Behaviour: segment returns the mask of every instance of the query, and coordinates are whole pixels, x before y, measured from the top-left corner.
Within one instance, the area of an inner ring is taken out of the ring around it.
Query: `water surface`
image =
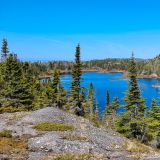
[[[94,90],[96,93],[96,100],[97,100],[100,107],[101,111],[105,108],[106,102],[106,93],[108,89],[110,93],[111,101],[115,96],[119,97],[120,103],[123,104],[124,104],[123,99],[128,86],[128,79],[124,79],[116,80],[113,78],[118,78],[123,76],[123,74],[121,73],[105,73],[91,72],[87,72],[82,74],[82,87],[86,87],[87,88],[89,87],[89,83],[92,82],[93,84]],[[160,98],[160,88],[153,88],[152,85],[154,85],[158,83],[160,83],[160,80],[154,79],[139,79],[138,81],[142,95],[145,99],[146,101],[146,105],[150,107],[151,101],[154,97],[156,99]],[[71,75],[63,75],[61,79],[62,79],[63,86],[67,89],[70,89],[71,77]]]

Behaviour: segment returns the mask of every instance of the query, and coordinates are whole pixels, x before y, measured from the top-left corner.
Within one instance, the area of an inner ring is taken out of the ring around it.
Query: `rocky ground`
[[[50,157],[55,155],[65,153],[84,154],[91,154],[96,155],[97,159],[123,160],[141,159],[139,157],[144,160],[149,160],[153,159],[156,160],[160,160],[160,155],[156,152],[151,152],[144,153],[140,156],[137,156],[137,153],[130,152],[124,147],[126,143],[130,143],[130,141],[119,134],[110,130],[102,128],[97,128],[93,126],[93,124],[86,119],[65,112],[56,108],[49,107],[38,110],[30,112],[5,113],[0,115],[0,131],[7,130],[12,130],[12,135],[17,138],[23,138],[27,139],[28,147],[25,154],[23,152],[22,157],[20,152],[14,155],[11,154],[7,155],[6,153],[0,152],[0,159],[13,159],[18,160],[22,159],[35,160],[40,160],[46,157]],[[72,131],[56,131],[44,132],[33,129],[33,126],[40,122],[54,122],[73,125],[75,129]],[[74,139],[64,138],[70,135],[75,135],[78,137],[84,137],[81,139]],[[18,155],[20,157],[15,157]]]

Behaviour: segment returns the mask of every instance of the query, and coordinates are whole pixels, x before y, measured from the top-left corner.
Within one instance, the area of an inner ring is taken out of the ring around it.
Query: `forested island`
[[[28,159],[28,151],[30,160],[49,156],[51,153],[53,159],[59,160],[64,159],[68,160],[99,159],[141,159],[151,157],[159,157],[160,139],[160,103],[159,99],[152,99],[151,108],[145,105],[145,99],[141,96],[141,92],[136,79],[141,76],[153,76],[157,79],[160,75],[160,56],[147,60],[135,59],[133,52],[130,59],[112,59],[85,61],[81,61],[80,44],[77,45],[75,52],[75,61],[71,62],[58,61],[42,62],[24,62],[19,59],[17,55],[10,52],[9,49],[7,39],[3,39],[1,51],[2,57],[0,64],[0,111],[1,115],[0,136],[0,155],[11,159],[19,153],[24,159]],[[83,71],[116,72],[126,72],[129,79],[129,85],[124,98],[124,106],[119,105],[119,97],[114,97],[113,101],[110,100],[110,95],[109,90],[106,94],[106,107],[103,113],[100,113],[98,104],[96,100],[94,87],[91,82],[88,89],[81,86],[81,77]],[[60,79],[61,72],[71,73],[72,79],[70,90],[66,90],[63,86]],[[41,83],[39,77],[48,75],[53,77],[46,83]],[[58,138],[52,145],[52,138]],[[119,108],[123,108],[124,112],[118,112]],[[58,146],[66,144],[62,150]],[[80,152],[77,157],[77,150],[80,150]],[[74,144],[75,140],[79,142]],[[110,142],[111,138],[114,143]],[[57,137],[61,134],[61,138]],[[61,143],[60,139],[64,139]],[[78,149],[74,146],[78,145]],[[51,118],[53,114],[53,120]]]

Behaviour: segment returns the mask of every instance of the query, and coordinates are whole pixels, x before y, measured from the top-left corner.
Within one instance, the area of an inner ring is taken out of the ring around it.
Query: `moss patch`
[[[94,160],[92,159],[96,160],[100,160],[103,158],[95,155],[89,154],[79,154],[65,153],[66,154],[56,155],[53,157],[48,157],[43,159],[46,160]]]
[[[89,141],[89,137],[88,139],[87,137],[76,134],[64,134],[66,135],[62,135],[61,138],[64,139],[71,141],[75,141],[75,140],[88,142]]]
[[[10,130],[4,130],[0,132],[0,136],[1,138],[4,137],[11,138],[12,136],[12,131]]]
[[[37,124],[32,128],[34,128],[40,131],[61,131],[74,130],[74,127],[71,125],[66,124],[62,124],[51,122],[41,122]]]

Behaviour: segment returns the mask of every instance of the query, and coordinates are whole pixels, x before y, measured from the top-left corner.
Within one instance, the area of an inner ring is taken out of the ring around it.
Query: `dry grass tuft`
[[[71,134],[66,134],[61,136],[62,139],[65,139],[71,141],[77,141],[75,140],[82,141],[89,142],[89,138],[87,138],[87,137],[76,134],[73,134],[69,133]]]
[[[157,151],[153,148],[145,145],[139,142],[135,141],[131,142],[127,141],[124,145],[124,147],[123,145],[124,149],[132,153],[131,157],[137,158],[141,158],[145,157],[145,155],[149,154],[153,154],[153,155],[157,153]]]
[[[102,155],[101,156],[97,156],[92,154],[79,154],[67,153],[63,153],[65,154],[58,155],[47,157],[44,159],[42,160],[103,160],[104,159]]]
[[[10,155],[12,153],[24,152],[25,151],[28,149],[28,145],[26,141],[27,140],[20,139],[12,138],[2,137],[4,138],[0,138],[0,154],[5,154]]]
[[[147,153],[151,151],[151,147],[145,145],[139,142],[135,141],[131,142],[126,142],[124,145],[124,147],[127,151],[132,152],[146,153],[147,151]]]

